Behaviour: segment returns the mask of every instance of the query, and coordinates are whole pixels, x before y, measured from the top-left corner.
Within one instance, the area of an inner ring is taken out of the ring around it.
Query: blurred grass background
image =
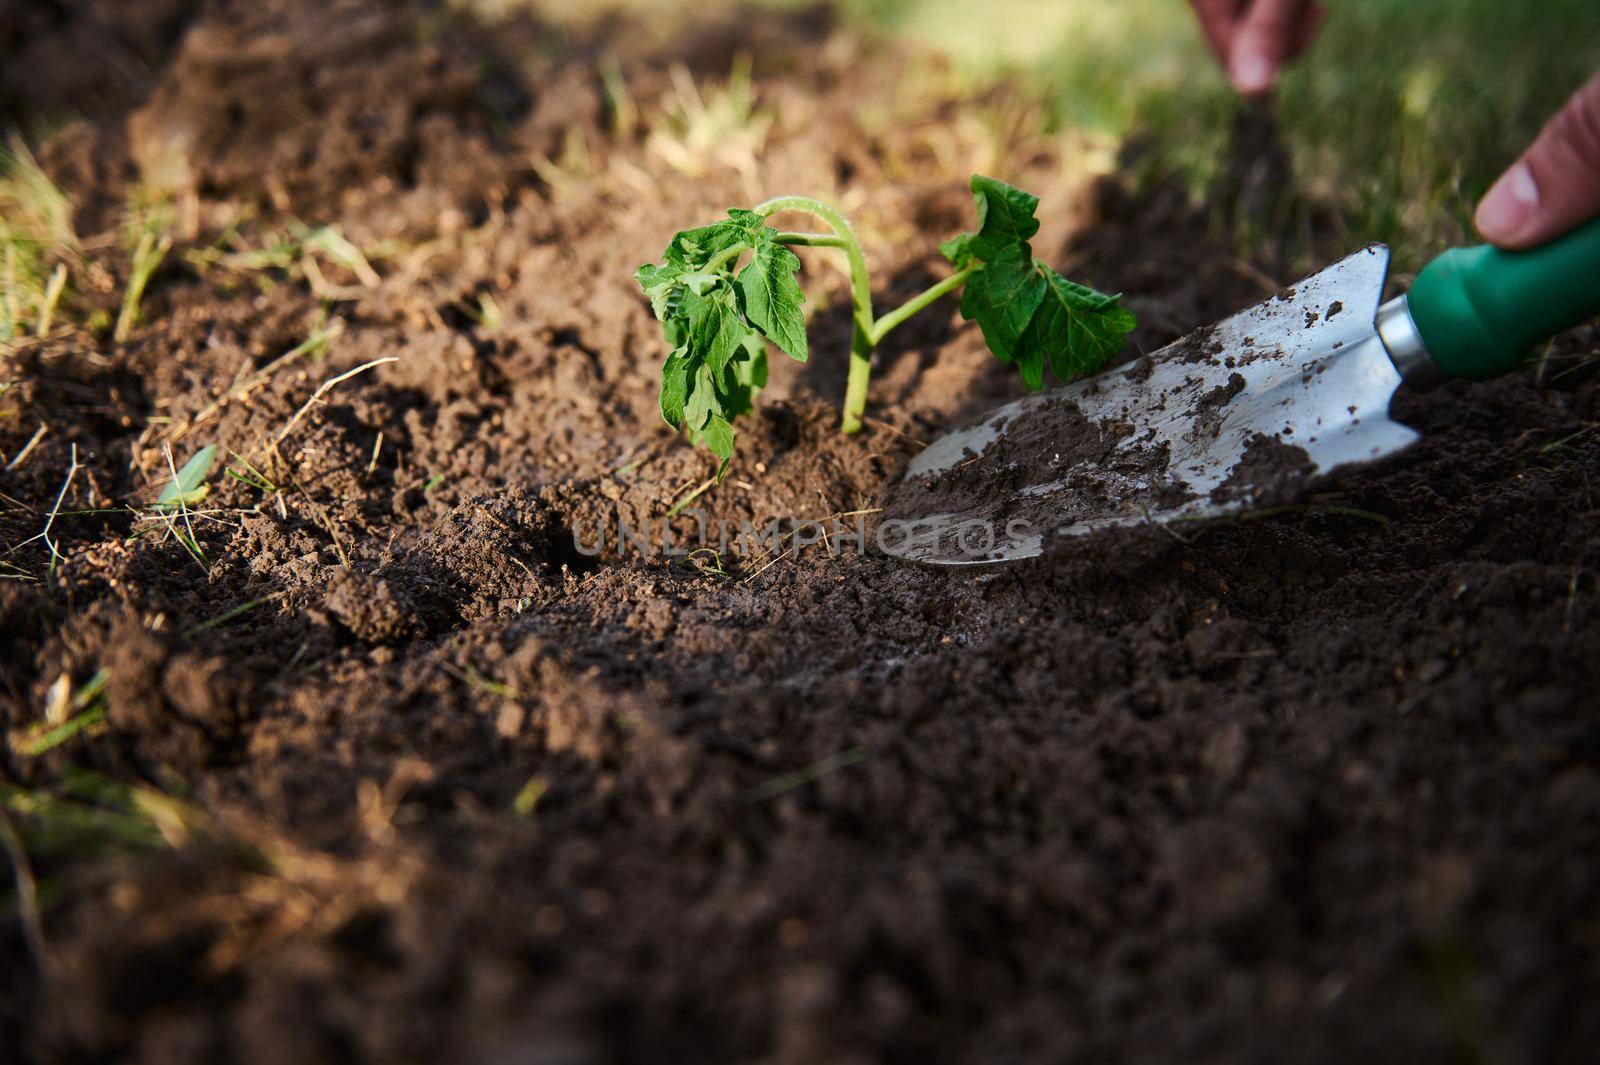
[[[1418,265],[1444,246],[1469,240],[1474,203],[1566,98],[1600,65],[1600,5],[1593,0],[1327,0],[1328,16],[1318,40],[1282,81],[1277,102],[1282,134],[1302,188],[1337,211],[1352,240],[1391,242],[1401,268]],[[1191,12],[1180,0],[839,0],[846,20],[926,42],[946,53],[975,80],[1005,74],[1020,77],[1044,94],[1052,122],[1124,136],[1138,130],[1151,134],[1147,173],[1176,174],[1199,191],[1209,186],[1224,165],[1235,99],[1205,47]]]

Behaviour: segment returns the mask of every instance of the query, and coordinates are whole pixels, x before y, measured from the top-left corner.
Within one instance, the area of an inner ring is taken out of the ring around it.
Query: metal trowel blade
[[[1132,364],[1000,407],[975,424],[940,438],[915,457],[888,500],[879,541],[889,553],[941,565],[987,563],[1037,556],[1049,538],[1135,524],[1213,518],[1290,500],[1312,479],[1353,464],[1373,462],[1411,445],[1418,434],[1388,417],[1388,406],[1401,380],[1374,328],[1390,255],[1386,246],[1372,245],[1211,327],[1197,331]]]

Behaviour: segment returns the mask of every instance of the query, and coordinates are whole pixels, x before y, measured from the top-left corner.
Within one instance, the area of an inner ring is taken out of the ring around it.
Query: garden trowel
[[[1390,254],[1383,245],[1370,245],[1264,301],[1115,370],[1018,400],[933,443],[914,458],[888,501],[877,539],[886,552],[925,562],[960,565],[1039,556],[1052,538],[1142,523],[1203,520],[1289,502],[1313,480],[1349,466],[1377,461],[1409,447],[1419,434],[1388,417],[1390,399],[1402,383],[1423,390],[1450,378],[1487,379],[1515,370],[1533,345],[1600,314],[1600,220],[1533,251],[1507,252],[1486,246],[1449,250],[1423,269],[1406,295],[1381,302]]]

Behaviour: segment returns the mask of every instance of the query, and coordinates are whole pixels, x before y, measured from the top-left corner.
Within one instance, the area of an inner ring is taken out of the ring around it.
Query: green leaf
[[[155,504],[156,509],[171,510],[199,502],[207,495],[209,488],[204,482],[214,461],[216,450],[216,445],[207,445],[193,456],[177,471],[175,479],[168,483],[160,494]]]
[[[1126,336],[1135,326],[1134,316],[1118,304],[1119,296],[1105,294],[1067,280],[1048,267],[1040,266],[1047,285],[1047,294],[1019,344],[1018,359],[1026,367],[1028,360],[1048,358],[1057,376],[1063,381],[1097,372],[1123,348]],[[1024,367],[1025,382],[1029,371]]]
[[[731,291],[723,285],[705,296],[687,288],[680,295],[680,319],[686,326],[680,333],[690,359],[708,361],[714,376],[719,375],[749,329],[734,305]]]
[[[715,255],[739,244],[749,242],[748,227],[727,221],[676,233],[665,253],[666,262],[670,265],[679,267],[683,272],[690,272],[704,266]]]
[[[768,369],[765,343],[759,335],[753,332],[747,335],[745,344],[747,358],[736,361],[735,368],[738,380],[750,387],[758,389],[766,387]]]
[[[774,242],[768,237],[758,244],[754,259],[738,275],[737,281],[745,315],[753,326],[793,359],[804,362],[809,357],[802,308],[804,297],[795,275],[801,261],[787,248]]]
[[[975,257],[972,245],[977,238],[977,233],[966,232],[958,235],[940,244],[940,251],[958,270],[970,265]]]
[[[675,350],[683,349],[687,352],[690,329],[690,323],[686,317],[678,315],[663,322],[663,334],[667,344]]]
[[[1034,214],[1040,199],[1022,190],[995,179],[975,174],[970,181],[980,224],[974,253],[986,262],[1009,246],[1026,243],[1038,230],[1039,224]]]
[[[975,174],[970,182],[979,220],[978,233],[961,234],[941,245],[941,251],[959,268],[983,264],[966,282],[960,307],[965,318],[977,321],[992,352],[1004,362],[1016,363],[1026,388],[1042,388],[1046,361],[1063,381],[1100,370],[1121,348],[1135,323],[1131,313],[1117,305],[1119,297],[1107,295],[1065,279],[1035,258],[1028,240],[1038,232],[1037,197],[992,178]]]
[[[672,292],[682,274],[677,266],[648,263],[641,266],[634,275],[636,281],[651,301],[654,314],[659,319],[665,320],[668,316]]]
[[[1045,296],[1046,282],[1035,267],[1031,257],[1023,258],[1027,245],[1010,247],[969,278],[962,294],[961,309],[964,318],[977,321],[991,350],[1004,361],[1011,361],[1019,341]]]
[[[660,409],[664,420],[675,429],[681,427],[684,417],[684,410],[689,388],[689,360],[681,348],[669,355],[662,368],[662,382],[659,401]]]
[[[721,482],[730,465],[735,439],[731,423],[725,418],[714,414],[709,419],[704,429],[690,435],[696,444],[706,447],[721,459],[714,475],[716,481]]]
[[[678,280],[683,285],[693,294],[699,296],[705,296],[722,284],[725,278],[716,273],[692,271],[682,273]]]
[[[698,430],[703,428],[712,414],[721,415],[721,406],[715,393],[715,384],[710,367],[701,362],[696,368],[690,393],[684,408],[684,418],[691,429]]]
[[[726,220],[675,234],[660,262],[642,265],[634,276],[649,299],[672,354],[663,362],[659,402],[663,418],[674,427],[687,428],[691,441],[711,447],[723,458],[722,471],[727,468],[733,437],[731,419],[749,410],[767,378],[766,337],[802,361],[807,355],[802,308],[804,298],[795,275],[801,262],[775,239],[778,234],[759,213],[734,207]],[[749,264],[735,276],[734,269],[746,249],[754,253]]]
[[[758,334],[751,332],[739,355],[730,363],[721,397],[724,417],[730,420],[753,409],[755,394],[766,385],[767,371],[765,343]]]
[[[1037,391],[1042,388],[1045,360],[1044,349],[1036,345],[1031,345],[1018,353],[1017,363],[1024,386],[1029,391]]]
[[[708,420],[700,434],[702,442],[715,454],[726,462],[731,456],[734,444],[734,433],[728,420],[718,414],[714,414]],[[721,471],[719,470],[718,476],[720,480]]]

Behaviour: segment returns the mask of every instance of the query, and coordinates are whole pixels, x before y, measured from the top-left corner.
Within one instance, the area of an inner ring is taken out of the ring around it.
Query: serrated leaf
[[[169,510],[200,502],[207,494],[210,488],[204,483],[214,461],[217,449],[215,445],[207,445],[191,457],[177,472],[175,478],[165,486],[154,505],[156,509]]]
[[[679,274],[679,268],[670,264],[657,264],[652,262],[641,265],[636,271],[634,277],[637,283],[648,292],[654,289],[669,286]]]
[[[970,182],[979,221],[979,229],[974,250],[978,257],[987,262],[1009,246],[1026,243],[1038,230],[1039,222],[1034,216],[1039,201],[1038,197],[996,179],[975,174]]]
[[[706,360],[714,377],[720,377],[728,362],[741,347],[750,329],[733,301],[733,293],[724,285],[704,296],[689,289],[682,294],[682,319],[688,327],[681,333],[691,358]]]
[[[729,468],[735,442],[735,436],[730,422],[719,415],[712,415],[703,430],[690,434],[694,443],[708,448],[721,460],[714,475],[715,480],[720,483]]]
[[[742,349],[744,339],[751,331],[743,317],[733,304],[730,293],[724,291],[698,302],[690,316],[691,328],[689,344],[691,354],[706,361],[714,378],[719,380],[731,358]]]
[[[963,316],[978,323],[991,350],[1004,361],[1011,361],[1019,341],[1045,296],[1046,282],[1035,267],[1025,245],[1009,247],[969,278],[962,294],[961,309]]]
[[[761,229],[767,227],[766,217],[755,211],[741,208],[730,208],[728,212],[730,222],[744,229],[747,234],[752,236]]]
[[[1118,304],[1119,296],[1107,295],[1065,279],[1048,267],[1040,266],[1048,291],[1019,345],[1018,360],[1048,357],[1055,374],[1064,381],[1097,372],[1123,348],[1126,336],[1135,326],[1134,316]]]
[[[677,233],[669,244],[664,257],[668,264],[677,266],[686,273],[701,268],[715,255],[741,243],[748,243],[749,237],[747,227],[730,221],[726,221]]]
[[[716,393],[715,383],[709,366],[702,362],[698,364],[693,375],[691,388],[684,409],[684,420],[692,430],[700,430],[707,424],[708,418],[714,414],[721,415],[721,406]]]
[[[802,308],[804,297],[795,275],[801,262],[789,249],[766,238],[758,245],[754,258],[738,275],[737,283],[745,315],[753,326],[793,359],[803,362],[809,357]]]
[[[688,398],[689,382],[689,360],[680,348],[667,357],[662,369],[662,382],[659,400],[660,409],[665,422],[676,429],[683,425],[685,404]]]
[[[958,235],[940,244],[940,252],[959,269],[966,268],[975,258],[972,246],[977,237],[976,233],[967,232]]]
[[[648,263],[639,267],[634,276],[636,281],[651,301],[653,312],[657,318],[664,321],[669,317],[672,294],[679,281],[681,273],[677,266]]]

